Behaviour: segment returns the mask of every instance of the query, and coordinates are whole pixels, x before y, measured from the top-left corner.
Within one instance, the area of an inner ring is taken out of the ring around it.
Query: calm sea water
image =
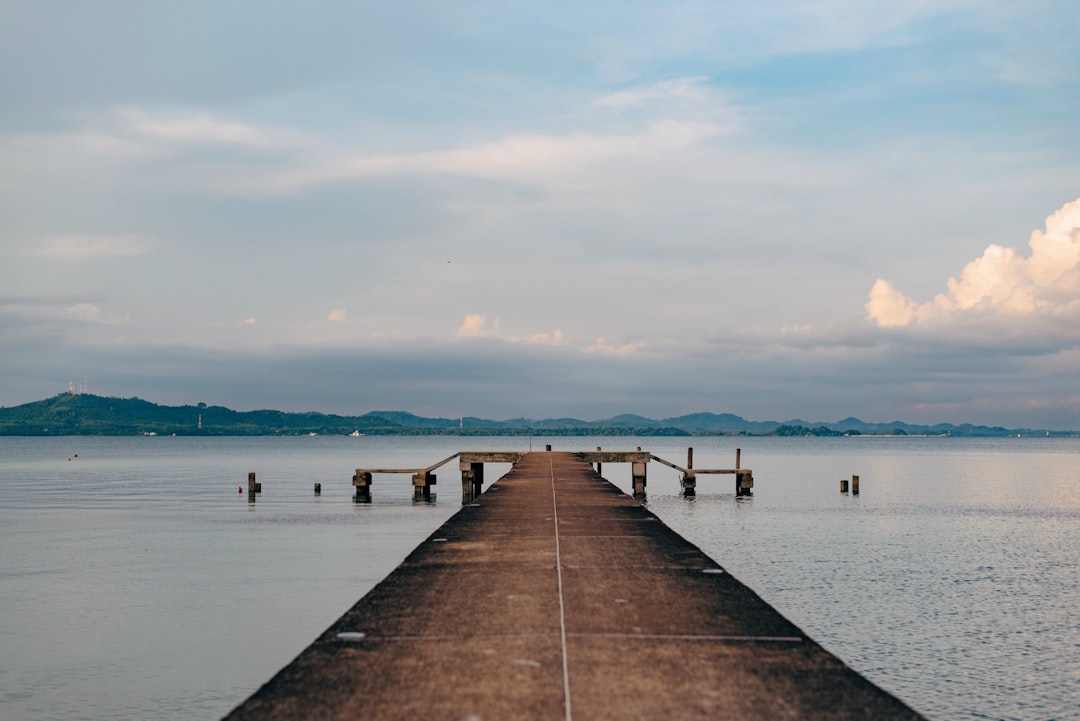
[[[695,499],[682,498],[675,471],[649,464],[648,506],[847,663],[933,719],[1080,719],[1080,440],[669,438],[466,438],[329,437],[200,439],[167,437],[0,439],[0,719],[211,719],[221,717],[280,669],[461,505],[456,463],[442,468],[435,503],[413,505],[408,476],[376,476],[371,505],[354,505],[350,478],[356,466],[426,466],[459,450],[525,449],[550,443],[560,450],[643,448],[682,465],[692,443],[696,468],[732,466],[736,445],[757,479],[754,497],[735,499],[732,476],[702,476]],[[265,491],[252,505],[246,495],[247,472],[256,471]],[[629,468],[608,464],[603,473],[626,490]],[[839,479],[861,477],[861,496],[840,495]],[[489,480],[506,471],[504,466],[486,469]]]

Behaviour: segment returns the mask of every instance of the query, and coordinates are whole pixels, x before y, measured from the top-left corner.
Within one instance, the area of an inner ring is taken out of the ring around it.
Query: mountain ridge
[[[165,434],[215,436],[224,435],[304,435],[308,434],[423,435],[553,435],[557,436],[620,435],[679,436],[732,435],[827,436],[858,435],[920,435],[978,437],[1003,437],[1020,435],[1069,436],[1077,432],[948,423],[925,425],[894,421],[886,423],[866,422],[852,416],[836,422],[809,422],[798,419],[783,421],[752,421],[731,413],[698,412],[664,419],[653,419],[630,413],[592,421],[568,418],[490,420],[476,417],[426,418],[407,411],[373,411],[353,416],[307,412],[288,412],[273,410],[239,411],[203,403],[179,406],[164,406],[135,397],[125,399],[75,393],[62,393],[50,398],[10,407],[0,407],[0,435],[112,435]]]

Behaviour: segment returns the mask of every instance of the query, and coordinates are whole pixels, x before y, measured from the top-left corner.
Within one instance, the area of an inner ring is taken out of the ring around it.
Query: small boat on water
[[[359,437],[364,435],[365,434],[361,434],[358,430],[354,430],[350,435],[350,437]]]

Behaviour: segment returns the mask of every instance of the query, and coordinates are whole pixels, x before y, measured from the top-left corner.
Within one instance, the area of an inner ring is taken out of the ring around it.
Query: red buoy
[[[238,494],[242,494],[243,490],[242,491],[242,486],[238,486]]]

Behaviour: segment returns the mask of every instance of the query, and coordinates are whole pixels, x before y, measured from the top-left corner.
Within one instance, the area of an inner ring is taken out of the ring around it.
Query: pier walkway
[[[535,452],[523,455],[511,471],[419,545],[404,562],[263,687],[231,713],[227,719],[458,719],[465,721],[643,719],[921,719],[918,714],[847,667],[641,505],[596,474],[591,465],[571,453]]]

